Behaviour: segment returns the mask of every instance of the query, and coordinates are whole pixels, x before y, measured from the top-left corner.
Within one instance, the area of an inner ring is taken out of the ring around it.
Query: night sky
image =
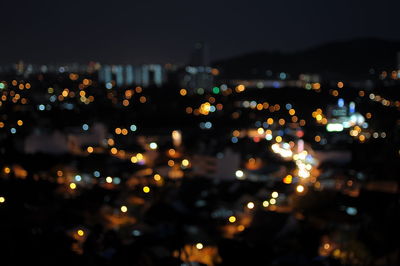
[[[234,0],[226,1],[209,0],[195,1],[176,1],[134,0],[128,1],[112,0],[71,0],[67,1],[43,0],[13,0],[0,2],[1,17],[0,30],[0,64],[14,62],[20,59],[34,63],[85,62],[92,60],[107,63],[185,63],[195,42],[200,40],[208,43],[210,47],[211,59],[218,59],[256,50],[274,50],[291,51],[309,47],[334,40],[345,40],[360,37],[378,37],[388,39],[400,39],[400,28],[399,24],[400,0],[299,0],[255,1],[251,0],[243,1]]]

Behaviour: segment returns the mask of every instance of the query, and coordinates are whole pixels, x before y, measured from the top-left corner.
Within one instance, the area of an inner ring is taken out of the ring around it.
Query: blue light
[[[357,214],[357,209],[353,207],[348,207],[347,209],[346,207],[346,212],[348,215],[352,215],[353,216]]]
[[[94,171],[93,175],[96,177],[100,177],[100,172],[98,171]]]
[[[44,111],[45,109],[45,105],[41,104],[38,106],[38,108],[40,111]]]
[[[13,135],[14,134],[16,133],[16,129],[15,128],[11,128],[10,131]]]
[[[344,105],[344,100],[341,98],[339,98],[338,101],[338,107],[342,108]]]
[[[355,103],[354,102],[350,102],[349,107],[349,111],[350,113],[354,113],[355,111]]]
[[[112,89],[112,87],[113,87],[111,82],[107,82],[109,83],[106,83],[106,88],[108,89]]]
[[[82,180],[81,176],[80,175],[76,175],[75,178],[76,181],[79,182]]]
[[[285,80],[287,77],[286,73],[282,72],[279,74],[279,77],[281,80]]]
[[[89,129],[89,125],[87,124],[83,124],[82,127],[83,130],[86,131]]]
[[[232,137],[231,140],[232,143],[237,143],[238,142],[238,138],[236,137]]]
[[[292,105],[289,103],[287,104],[285,105],[287,106],[285,106],[287,110],[288,110],[292,109]]]
[[[273,85],[274,88],[279,88],[280,87],[280,83],[278,81],[274,81],[272,85]]]
[[[58,98],[54,95],[52,95],[49,100],[51,101],[49,102],[55,102],[57,99]]]
[[[210,122],[206,122],[204,126],[205,126],[206,129],[210,129],[212,127],[212,123]]]
[[[133,132],[135,132],[137,130],[137,126],[133,124],[130,126],[130,130]]]
[[[116,184],[120,184],[121,183],[121,179],[119,177],[115,177],[114,179],[113,177],[113,182]]]

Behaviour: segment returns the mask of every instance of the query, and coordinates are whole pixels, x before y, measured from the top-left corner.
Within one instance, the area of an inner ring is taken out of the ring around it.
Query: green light
[[[5,84],[4,83],[0,83],[0,89],[4,89],[5,88]]]
[[[214,87],[213,90],[214,95],[215,94],[219,94],[220,90],[218,87]]]

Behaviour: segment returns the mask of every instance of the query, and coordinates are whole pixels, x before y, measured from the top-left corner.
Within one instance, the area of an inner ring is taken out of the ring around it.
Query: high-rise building
[[[190,59],[189,65],[194,66],[208,66],[209,64],[209,57],[208,46],[203,42],[200,42],[196,43]]]
[[[132,65],[129,65],[125,66],[125,83],[126,85],[133,84],[134,82],[134,69]]]
[[[123,66],[119,65],[115,65],[117,66],[113,66],[113,73],[115,76],[116,85],[119,86],[123,86],[125,84],[124,79],[124,70]]]
[[[111,66],[107,65],[104,65],[100,68],[99,73],[99,81],[106,84],[111,82],[112,80],[112,71]]]

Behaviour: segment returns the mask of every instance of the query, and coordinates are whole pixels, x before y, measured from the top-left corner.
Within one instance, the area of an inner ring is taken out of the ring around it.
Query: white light
[[[247,208],[252,209],[254,208],[254,203],[253,202],[249,202],[247,205]]]
[[[236,177],[239,179],[243,179],[244,177],[244,172],[241,170],[237,170],[235,173]]]
[[[133,124],[130,126],[130,130],[133,132],[135,132],[137,130],[137,126]]]
[[[153,142],[151,143],[150,143],[149,147],[150,145],[150,149],[154,150],[157,149],[158,146],[157,143]]]
[[[329,132],[339,132],[343,131],[344,128],[342,124],[334,123],[329,123],[331,124],[327,124],[326,129]]]

